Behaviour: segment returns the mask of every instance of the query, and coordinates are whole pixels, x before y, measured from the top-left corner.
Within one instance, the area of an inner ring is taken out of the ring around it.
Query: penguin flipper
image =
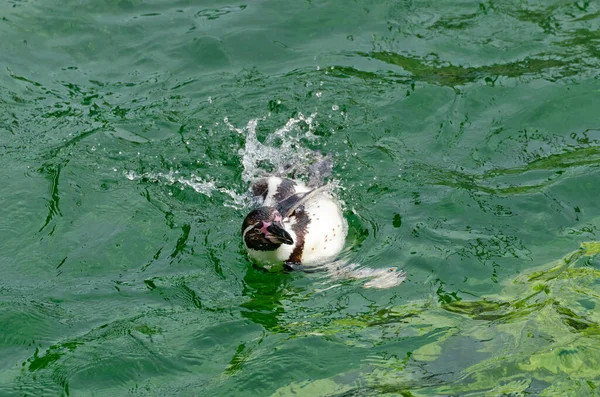
[[[324,157],[320,151],[316,151],[315,154],[317,161],[309,167],[308,174],[308,186],[310,187],[323,185],[326,178],[330,177],[332,174],[333,165],[333,161],[331,153],[326,154]]]
[[[299,264],[301,263],[286,262],[284,265],[285,270],[290,271],[301,271],[307,273],[313,273],[322,272],[326,271],[326,268],[321,266],[310,266]]]
[[[317,194],[329,188],[327,185],[316,188],[308,192],[294,194],[282,201],[277,204],[277,208],[279,212],[283,218],[289,217],[297,208],[305,202],[313,197]]]

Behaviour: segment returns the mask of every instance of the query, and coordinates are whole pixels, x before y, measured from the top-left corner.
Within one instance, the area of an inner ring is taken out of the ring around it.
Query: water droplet
[[[136,176],[134,171],[131,170],[125,174],[125,177],[128,179],[133,181],[134,180]]]

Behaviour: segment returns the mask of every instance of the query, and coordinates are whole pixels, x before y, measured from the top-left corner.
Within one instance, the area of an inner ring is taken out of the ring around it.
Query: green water
[[[600,263],[597,245],[600,223],[600,7],[592,1],[291,1],[229,2],[83,0],[76,2],[14,0],[0,3],[0,396],[168,396],[277,396],[600,395]],[[335,155],[334,176],[350,227],[349,260],[374,269],[395,266],[407,272],[407,281],[391,289],[364,288],[364,280],[332,280],[320,274],[262,272],[248,264],[238,231],[246,211],[243,159],[248,121],[258,119],[257,135],[262,141],[293,120],[283,143],[295,137],[304,149],[318,149]]]

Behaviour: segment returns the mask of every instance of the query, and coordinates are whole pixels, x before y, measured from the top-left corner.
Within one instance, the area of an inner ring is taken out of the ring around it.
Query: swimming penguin
[[[243,242],[252,260],[268,269],[283,265],[286,269],[303,269],[333,261],[343,249],[347,232],[347,223],[343,216],[339,203],[327,192],[329,186],[310,187],[300,181],[273,176],[256,180],[250,188],[260,207],[250,212],[244,220],[242,227]]]

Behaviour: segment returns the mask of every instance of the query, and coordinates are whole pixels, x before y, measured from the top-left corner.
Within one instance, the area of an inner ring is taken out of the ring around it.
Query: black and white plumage
[[[268,268],[279,265],[286,265],[292,268],[299,265],[306,266],[320,265],[334,260],[344,247],[347,230],[347,225],[338,202],[327,191],[327,186],[312,188],[299,181],[273,176],[256,180],[251,189],[260,206],[246,216],[242,228],[243,241],[250,257],[253,261]]]

